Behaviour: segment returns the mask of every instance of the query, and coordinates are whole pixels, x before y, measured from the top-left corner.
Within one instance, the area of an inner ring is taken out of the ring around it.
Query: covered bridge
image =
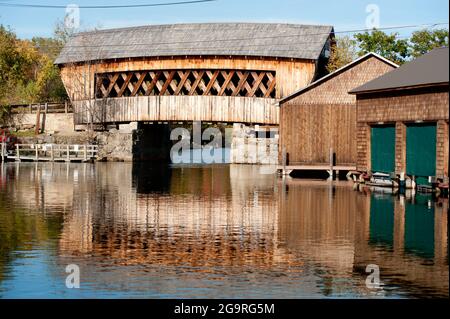
[[[333,28],[329,26],[282,24],[233,23],[155,25],[79,33],[70,39],[55,62],[61,68],[61,76],[74,107],[75,124],[100,123],[121,123],[145,121],[193,121],[226,122],[279,125],[279,111],[277,103],[282,98],[307,85],[322,74],[328,56],[330,43],[333,38]]]

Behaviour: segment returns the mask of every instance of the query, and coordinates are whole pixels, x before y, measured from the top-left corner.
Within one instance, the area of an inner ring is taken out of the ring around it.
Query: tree
[[[30,61],[30,55],[23,54],[23,51],[17,47],[18,40],[13,32],[0,24],[0,105],[8,105],[12,97],[11,92],[16,90],[16,84],[22,81],[26,78],[26,74],[30,74],[27,69],[27,65]]]
[[[340,68],[350,63],[356,59],[358,55],[357,47],[356,45],[356,41],[348,36],[342,36],[344,37],[339,37],[335,39],[335,43],[331,47],[330,58],[328,63],[326,67],[327,71],[331,73]]]
[[[403,64],[409,56],[408,41],[402,39],[398,39],[398,33],[393,33],[389,35],[379,30],[374,29],[370,32],[358,33],[354,35],[355,38],[360,49],[359,54],[361,56],[369,52],[373,52],[378,54],[389,60],[398,64]]]
[[[426,29],[422,30],[416,31],[412,34],[410,41],[410,48],[412,57],[417,57],[422,55],[430,51],[435,48],[447,46],[449,45],[448,30],[446,29],[441,29],[431,30]]]
[[[55,25],[54,34],[54,39],[59,42],[63,45],[67,43],[71,36],[72,37],[76,32],[74,28],[72,28],[68,27],[64,22],[65,21],[58,20]]]

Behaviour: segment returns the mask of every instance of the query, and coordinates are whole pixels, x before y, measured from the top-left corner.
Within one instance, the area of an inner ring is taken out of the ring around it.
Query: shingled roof
[[[410,62],[406,63],[399,68],[383,75],[365,84],[350,91],[349,94],[360,94],[378,91],[387,91],[399,89],[423,87],[424,86],[448,84],[449,82],[449,47],[437,48],[425,54]]]
[[[98,60],[145,57],[190,56],[248,56],[305,59],[314,60],[318,59],[329,37],[334,31],[332,26],[261,23],[206,23],[202,24],[188,24],[154,25],[78,33],[70,39],[55,62],[55,64],[62,64]]]

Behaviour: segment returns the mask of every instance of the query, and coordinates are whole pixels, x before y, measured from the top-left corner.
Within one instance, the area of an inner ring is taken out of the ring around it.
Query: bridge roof
[[[262,23],[204,23],[200,24],[186,24],[152,25],[78,33],[71,38],[63,49],[55,64],[63,64],[89,61],[128,58],[152,57],[187,56],[245,56],[308,59],[314,60],[318,59],[328,38],[334,31],[332,26]]]

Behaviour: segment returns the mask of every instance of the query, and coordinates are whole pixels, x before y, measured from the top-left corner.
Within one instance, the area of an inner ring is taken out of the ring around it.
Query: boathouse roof
[[[280,100],[279,104],[281,105],[291,100],[296,97],[305,93],[311,90],[332,79],[346,71],[351,69],[362,62],[370,58],[375,58],[395,68],[398,68],[398,65],[391,61],[373,52],[370,52],[366,54],[334,71],[323,77],[318,79],[307,86],[302,88],[288,96]]]
[[[447,47],[435,49],[425,54],[410,62],[406,63],[397,69],[387,73],[365,84],[350,91],[349,94],[358,94],[369,93],[377,91],[387,91],[399,89],[404,89],[447,84],[449,83],[449,48]]]
[[[315,60],[319,58],[329,37],[334,31],[332,26],[264,23],[201,23],[199,24],[184,24],[152,25],[78,33],[69,40],[56,60],[55,64],[75,63],[88,61],[130,58],[184,56],[244,56],[306,59]]]

